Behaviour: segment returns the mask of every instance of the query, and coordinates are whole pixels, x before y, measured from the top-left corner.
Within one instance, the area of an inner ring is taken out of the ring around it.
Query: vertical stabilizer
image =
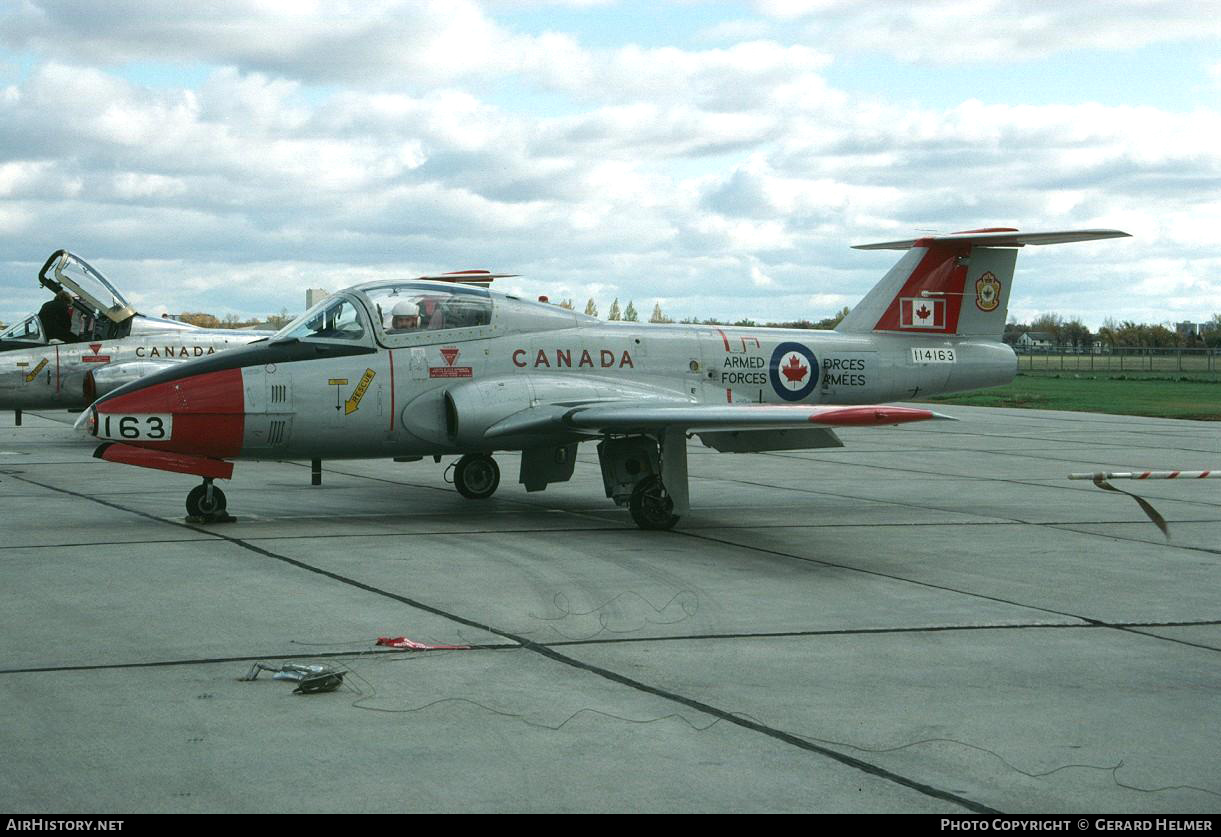
[[[992,229],[861,246],[856,249],[900,249],[908,251],[836,328],[843,333],[889,332],[912,335],[980,337],[999,341],[1003,335],[1018,247],[1128,236],[1118,230],[1091,230],[1025,233],[1010,229]]]

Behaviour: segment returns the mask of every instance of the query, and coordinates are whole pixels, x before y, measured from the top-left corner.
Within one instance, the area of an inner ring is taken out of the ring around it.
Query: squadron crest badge
[[[998,307],[1001,295],[1001,282],[990,272],[985,272],[976,282],[976,305],[981,311],[990,312]]]

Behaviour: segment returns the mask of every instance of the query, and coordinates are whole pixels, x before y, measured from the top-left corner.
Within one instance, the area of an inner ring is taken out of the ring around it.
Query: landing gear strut
[[[212,478],[204,478],[203,483],[190,491],[186,500],[186,509],[189,517],[201,519],[205,522],[216,522],[229,521],[234,519],[227,514],[226,498],[222,490],[215,486]]]
[[[461,495],[469,499],[485,499],[491,496],[497,489],[500,479],[499,467],[491,457],[485,454],[469,454],[464,456],[457,462],[454,473],[454,484]]]
[[[655,436],[641,435],[606,439],[597,446],[606,495],[620,506],[628,505],[633,520],[639,528],[646,530],[670,530],[689,509],[688,475],[685,434],[682,429],[667,429]]]
[[[666,530],[672,528],[680,518],[674,512],[675,504],[660,477],[655,475],[647,477],[636,484],[629,501],[630,513],[637,526],[646,530]]]

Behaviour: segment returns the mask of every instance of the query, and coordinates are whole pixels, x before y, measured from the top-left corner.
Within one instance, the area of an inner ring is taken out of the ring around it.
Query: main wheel
[[[454,475],[454,484],[461,495],[469,499],[486,499],[494,493],[499,485],[500,475],[499,467],[490,456],[483,454],[469,454],[462,457],[456,465]]]
[[[680,518],[673,513],[673,502],[660,478],[656,476],[650,476],[637,483],[630,498],[629,506],[632,518],[641,529],[650,530],[664,530],[672,528]]]
[[[207,487],[200,484],[190,491],[186,500],[186,509],[190,517],[206,517],[224,513],[227,507],[226,498],[222,490],[216,486],[212,486],[212,498],[210,503],[207,498]]]

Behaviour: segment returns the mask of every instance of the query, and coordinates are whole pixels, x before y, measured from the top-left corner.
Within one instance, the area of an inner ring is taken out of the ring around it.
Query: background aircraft
[[[494,451],[521,450],[520,480],[530,492],[571,478],[579,442],[596,440],[607,497],[627,506],[641,528],[669,529],[688,508],[686,437],[692,433],[717,451],[752,452],[841,446],[833,429],[944,418],[928,410],[872,403],[1004,384],[1016,375],[1016,355],[1001,341],[1018,247],[1126,236],[1114,229],[1031,233],[996,228],[865,246],[907,251],[833,332],[604,322],[550,305],[530,302],[480,288],[418,280],[389,280],[361,285],[327,298],[269,341],[158,372],[100,398],[77,424],[104,441],[94,454],[103,459],[204,477],[186,500],[190,515],[224,517],[226,500],[212,481],[233,476],[233,459],[414,458],[458,454],[454,485],[467,498],[488,498],[500,482]]]
[[[79,257],[61,249],[50,256],[39,273],[39,282],[54,294],[65,290],[72,295],[72,342],[50,340],[38,313],[28,316],[0,334],[0,409],[14,409],[19,425],[23,409],[82,408],[109,391],[152,372],[270,336],[270,331],[205,329],[175,320],[140,316],[105,277]]]

